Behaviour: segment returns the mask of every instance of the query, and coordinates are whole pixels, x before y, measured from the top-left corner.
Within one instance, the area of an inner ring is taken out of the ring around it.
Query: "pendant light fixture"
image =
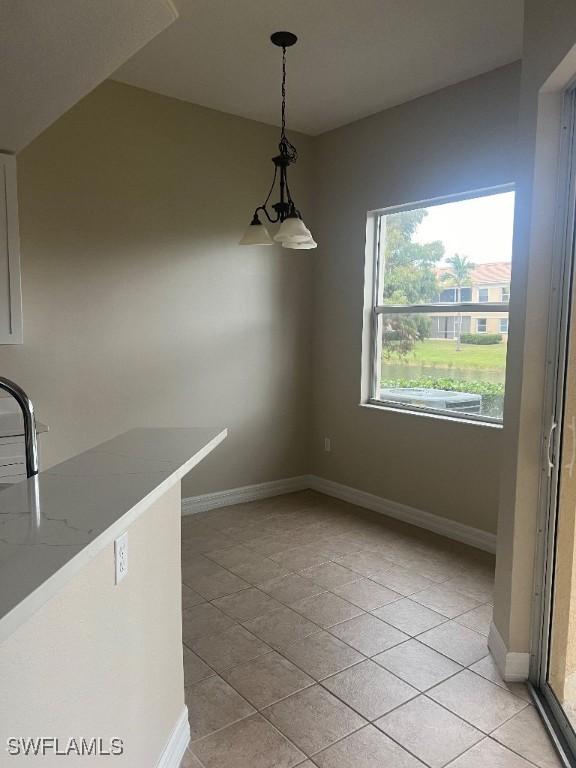
[[[263,204],[255,209],[252,220],[239,244],[244,245],[272,245],[276,242],[289,249],[307,249],[316,248],[317,244],[302,219],[301,215],[292,198],[287,177],[288,167],[297,161],[297,152],[286,136],[285,129],[286,95],[286,49],[297,43],[297,36],[290,32],[280,31],[271,35],[271,42],[282,49],[282,89],[281,132],[279,146],[279,154],[272,159],[275,169],[271,188]],[[273,239],[260,219],[260,213],[272,224],[281,223]],[[280,200],[272,205],[273,213],[268,210],[268,205],[278,180]]]

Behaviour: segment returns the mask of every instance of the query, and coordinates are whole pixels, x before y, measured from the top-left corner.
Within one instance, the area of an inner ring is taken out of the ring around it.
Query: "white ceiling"
[[[296,47],[288,50],[288,127],[314,135],[517,60],[521,57],[523,0],[288,0],[174,0],[181,17],[118,70],[113,79],[198,104],[272,124],[279,123],[280,51],[269,42],[269,35],[280,28],[295,32],[300,38]]]
[[[0,150],[15,152],[20,150],[79,100],[105,79],[140,48],[175,19],[176,12],[169,0],[51,0],[47,2],[35,0],[0,0]]]

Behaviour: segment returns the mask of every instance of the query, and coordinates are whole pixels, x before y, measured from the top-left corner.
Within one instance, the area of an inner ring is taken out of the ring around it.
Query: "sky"
[[[513,224],[514,192],[510,191],[472,199],[453,202],[428,207],[428,213],[414,235],[413,240],[421,244],[440,239],[444,244],[446,253],[445,258],[457,253],[463,256],[468,256],[473,263],[479,264],[498,261],[511,261]]]

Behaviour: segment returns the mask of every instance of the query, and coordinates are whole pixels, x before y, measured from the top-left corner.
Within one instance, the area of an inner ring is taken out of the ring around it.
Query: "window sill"
[[[388,413],[401,414],[423,418],[474,426],[492,429],[500,430],[504,427],[502,422],[494,422],[462,416],[435,413],[422,410],[422,411],[407,407],[403,408],[373,401],[359,403],[359,407],[368,409],[372,411],[383,411]]]

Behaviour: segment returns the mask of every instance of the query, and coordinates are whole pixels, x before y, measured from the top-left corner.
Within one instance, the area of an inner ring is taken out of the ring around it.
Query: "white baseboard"
[[[276,496],[310,488],[309,476],[304,475],[236,488],[182,499],[182,514],[187,515],[207,511],[214,509]]]
[[[183,757],[190,740],[190,729],[188,717],[188,708],[185,706],[178,720],[158,763],[156,768],[179,768]]]
[[[475,547],[491,553],[496,552],[496,535],[411,507],[313,475],[300,476],[186,498],[182,499],[182,514],[186,515],[302,490],[311,489],[428,530]]]
[[[500,673],[504,681],[509,682],[521,682],[527,680],[529,675],[530,655],[528,652],[509,652],[498,630],[492,621],[489,632],[488,645]]]
[[[310,476],[310,487],[320,492],[388,516],[434,532],[454,540],[459,541],[494,554],[496,550],[496,535],[411,507],[316,476]]]

